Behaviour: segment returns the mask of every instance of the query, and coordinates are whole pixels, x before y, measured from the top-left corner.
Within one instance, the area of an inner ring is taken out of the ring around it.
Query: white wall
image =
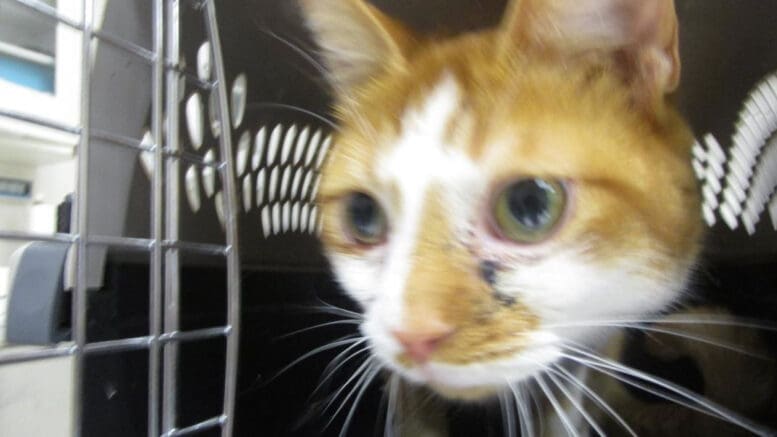
[[[15,437],[61,437],[69,436],[72,428],[72,412],[70,408],[73,394],[72,387],[72,357],[67,357],[21,364],[0,366],[0,436]],[[0,354],[5,353],[0,349]]]

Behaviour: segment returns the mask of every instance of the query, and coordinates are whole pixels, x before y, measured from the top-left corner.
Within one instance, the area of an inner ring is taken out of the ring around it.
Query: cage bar
[[[92,33],[95,38],[125,52],[133,55],[145,61],[150,64],[154,63],[156,59],[156,54],[139,45],[121,38],[114,37],[107,33],[95,30]]]
[[[72,126],[48,120],[38,117],[32,116],[14,111],[0,109],[0,116],[15,120],[33,124],[62,132],[76,135],[80,135],[82,131],[82,128],[77,126]]]
[[[142,140],[115,134],[96,129],[94,129],[89,133],[93,139],[101,140],[111,144],[128,148],[142,152],[154,152],[157,147],[156,144],[145,146]]]
[[[149,308],[149,332],[153,338],[159,338],[162,333],[163,281],[163,252],[161,242],[164,236],[163,215],[164,196],[163,185],[163,149],[158,145],[163,133],[164,76],[165,72],[164,59],[164,0],[154,0],[152,18],[154,59],[152,85],[152,114],[151,133],[156,143],[153,150],[155,166],[151,179],[152,183],[151,202],[151,266]],[[148,437],[154,437],[160,434],[160,396],[161,344],[157,341],[151,341],[149,353],[148,393]]]
[[[221,426],[223,436],[231,436],[234,420],[234,400],[236,388],[240,299],[240,272],[237,225],[238,215],[236,183],[232,150],[227,85],[218,33],[215,2],[206,0],[194,5],[202,12],[214,62],[214,81],[205,81],[184,70],[178,63],[180,58],[180,0],[152,0],[153,46],[150,50],[112,34],[108,31],[95,29],[94,0],[81,0],[81,19],[69,18],[40,0],[13,0],[19,4],[43,16],[80,32],[81,52],[81,84],[80,119],[77,126],[52,122],[39,117],[0,109],[0,116],[77,136],[76,162],[77,166],[75,197],[72,213],[72,234],[41,235],[27,232],[0,231],[0,240],[55,242],[73,244],[75,264],[72,314],[72,343],[38,349],[24,348],[0,353],[0,365],[73,356],[73,414],[72,435],[79,436],[83,434],[83,419],[86,412],[84,384],[85,357],[149,349],[147,433],[149,437],[188,435]],[[144,153],[153,153],[155,166],[151,179],[151,231],[149,239],[90,234],[88,219],[89,162],[92,139]],[[149,299],[149,335],[90,343],[87,337],[88,274],[89,248],[93,246],[111,247],[128,250],[150,252]],[[148,62],[152,68],[151,133],[154,145],[139,139],[99,129],[91,129],[91,64],[96,47],[95,42],[103,43]],[[216,338],[226,338],[223,414],[190,426],[177,428],[177,404],[179,352],[180,343],[205,341]],[[179,330],[181,252],[225,257],[227,272],[227,321],[225,326],[186,331]],[[224,245],[181,241],[178,200],[181,194],[179,178],[181,162],[219,170],[225,199],[224,209],[226,241]],[[179,78],[197,88],[216,93],[218,119],[223,131],[219,139],[220,162],[207,161],[180,148]],[[164,133],[164,113],[168,115],[169,129]]]
[[[179,161],[166,159],[165,190],[165,235],[171,245],[164,255],[165,270],[164,289],[163,332],[167,333],[179,331],[180,273],[180,257],[175,245],[179,237],[179,221],[180,217],[177,199],[180,193],[179,181],[180,171]],[[178,359],[178,346],[175,342],[164,346],[162,367],[163,377],[163,390],[161,406],[162,412],[162,431],[165,436],[176,428],[177,392],[177,381],[176,366]],[[168,68],[166,76],[166,109],[169,129],[167,129],[166,142],[167,148],[172,151],[177,151],[179,146],[179,99],[178,74],[174,68]],[[166,31],[166,44],[165,57],[169,65],[177,65],[180,58],[180,0],[167,0]]]
[[[217,327],[213,328],[206,328],[189,331],[180,331],[162,334],[158,340],[163,343],[176,342],[180,343],[185,342],[200,341],[227,336],[231,331],[231,327]]]
[[[85,345],[82,349],[83,354],[88,355],[96,354],[117,353],[130,351],[147,349],[153,341],[153,337],[149,336],[144,336],[140,337],[130,338],[89,343]]]
[[[77,235],[61,233],[49,234],[39,234],[27,232],[13,231],[6,231],[0,230],[0,239],[3,240],[28,241],[54,242],[65,243],[74,243],[77,239]]]
[[[82,23],[81,76],[80,126],[81,132],[77,153],[77,167],[75,204],[72,212],[77,236],[77,241],[75,246],[76,266],[75,284],[72,294],[72,335],[76,348],[73,370],[73,435],[79,437],[82,433],[82,418],[85,399],[83,383],[84,379],[85,358],[82,353],[87,341],[87,309],[88,253],[87,249],[88,223],[89,135],[82,134],[89,131],[91,102],[90,92],[92,48],[91,37],[94,8],[93,0],[81,0]]]
[[[0,356],[0,365],[17,364],[26,362],[57,358],[72,355],[76,353],[76,348],[71,345],[62,345],[64,346],[59,346],[42,349],[28,350],[16,352],[10,352],[4,351]]]
[[[221,168],[227,198],[225,204],[226,243],[230,250],[227,251],[227,323],[230,329],[227,341],[223,415],[222,437],[231,437],[234,425],[234,416],[238,368],[240,312],[241,308],[239,246],[238,238],[237,181],[234,165],[226,165]],[[214,0],[205,0],[206,22],[206,29],[211,41],[211,47],[215,68],[218,104],[218,117],[223,127],[231,127],[227,98],[228,92],[218,29],[218,22]],[[221,156],[229,159],[233,157],[230,131],[226,129],[220,137]]]
[[[225,415],[221,415],[198,423],[194,425],[179,429],[172,430],[164,435],[163,437],[174,437],[192,435],[211,429],[223,426],[227,419]]]
[[[67,17],[66,17],[61,14],[53,7],[39,0],[14,0],[16,3],[26,7],[42,16],[46,17],[72,28],[73,29],[83,31],[84,27],[80,24]],[[83,23],[83,16],[82,21]]]

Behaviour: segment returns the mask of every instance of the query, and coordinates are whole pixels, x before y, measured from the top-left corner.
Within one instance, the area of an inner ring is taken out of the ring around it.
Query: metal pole
[[[148,437],[157,437],[160,433],[160,395],[161,345],[159,338],[162,333],[163,279],[162,263],[163,259],[162,244],[164,238],[163,231],[163,173],[164,157],[162,147],[163,124],[164,48],[164,9],[163,0],[154,0],[152,21],[153,29],[153,43],[154,59],[152,101],[152,122],[151,129],[154,140],[154,170],[152,178],[151,207],[151,237],[152,241],[149,316],[149,334],[153,338],[149,352]]]
[[[169,334],[178,331],[179,327],[180,269],[179,249],[175,247],[165,248],[164,321],[164,333]],[[168,434],[176,428],[178,343],[172,342],[164,345],[162,411],[162,420],[163,434]],[[179,180],[180,165],[177,157],[169,156],[166,160],[165,236],[166,240],[176,243],[179,239],[179,211],[178,204],[180,191]],[[179,110],[178,73],[175,68],[169,68],[167,72],[166,90],[168,123],[165,145],[169,151],[177,152],[179,148]],[[180,53],[179,41],[180,23],[180,0],[167,0],[168,7],[166,21],[167,45],[166,55],[168,65],[178,66]]]
[[[80,122],[81,133],[77,154],[78,164],[76,205],[74,209],[77,236],[76,249],[76,267],[75,284],[72,297],[73,301],[72,309],[73,337],[76,349],[75,354],[73,376],[72,435],[79,437],[82,433],[82,423],[84,396],[84,377],[85,358],[83,351],[87,341],[87,279],[88,255],[87,251],[88,227],[88,218],[89,138],[91,98],[90,88],[91,76],[92,52],[93,0],[81,0],[82,40]]]
[[[227,96],[227,85],[219,35],[215,3],[213,0],[206,0],[206,29],[210,38],[216,77],[214,92],[217,92],[218,102],[218,114],[223,133],[220,137],[221,156],[224,164],[221,168],[221,172],[224,189],[226,242],[229,249],[227,256],[227,312],[227,321],[229,332],[227,339],[223,414],[222,437],[231,437],[233,432],[238,363],[241,296],[240,295],[240,272],[238,235],[238,216],[236,179],[231,140],[231,124]]]

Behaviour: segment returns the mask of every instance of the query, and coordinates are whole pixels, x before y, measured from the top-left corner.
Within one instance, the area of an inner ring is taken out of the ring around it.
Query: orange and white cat
[[[339,283],[364,309],[361,329],[376,366],[361,368],[365,380],[371,369],[385,368],[413,384],[424,385],[445,398],[475,400],[519,392],[523,384],[538,384],[543,391],[560,377],[571,382],[575,375],[565,363],[607,363],[593,354],[607,340],[610,331],[595,321],[632,320],[653,316],[680,300],[697,257],[702,230],[697,192],[689,157],[693,136],[666,96],[677,88],[680,76],[677,22],[673,0],[512,0],[496,29],[441,39],[418,36],[363,0],[302,0],[303,10],[322,50],[336,94],[336,111],[340,127],[323,172],[318,200],[323,213],[323,244]],[[562,430],[576,427],[573,420],[565,420]]]

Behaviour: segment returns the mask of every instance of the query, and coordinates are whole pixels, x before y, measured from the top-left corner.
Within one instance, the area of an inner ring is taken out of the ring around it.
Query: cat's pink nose
[[[454,329],[448,325],[441,323],[405,331],[391,331],[394,336],[404,348],[406,354],[414,361],[419,364],[427,362],[434,351],[438,349],[441,344],[453,334]]]

